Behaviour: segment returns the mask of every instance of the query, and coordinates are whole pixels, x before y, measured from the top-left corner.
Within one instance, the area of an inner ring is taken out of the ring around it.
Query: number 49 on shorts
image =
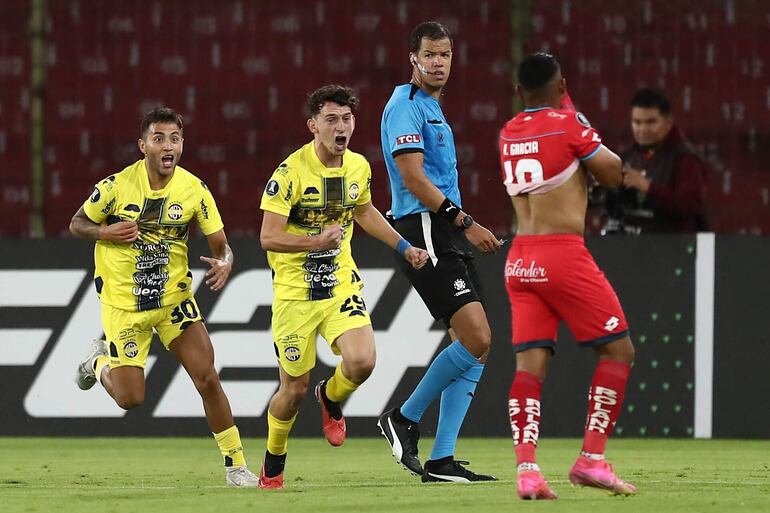
[[[344,301],[340,308],[340,313],[344,313],[348,312],[348,317],[357,316],[365,316],[366,307],[364,299],[357,295],[353,295]]]

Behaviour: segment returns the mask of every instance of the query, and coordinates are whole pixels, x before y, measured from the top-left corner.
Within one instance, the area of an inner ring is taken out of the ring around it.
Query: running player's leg
[[[342,357],[342,361],[337,368],[341,370],[343,377],[357,387],[364,383],[374,370],[376,359],[376,350],[373,330],[371,324],[346,331],[337,337],[335,343]],[[340,392],[340,395],[334,394],[337,403],[347,398],[354,390],[348,392]],[[328,381],[327,389],[332,385],[332,381],[339,373],[335,372],[335,376]]]
[[[209,335],[193,300],[187,299],[187,320],[182,323],[174,321],[179,317],[171,315],[170,322],[163,321],[156,328],[162,341],[185,369],[201,397],[208,424],[223,457],[226,474],[226,483],[230,486],[256,487],[259,479],[248,470],[238,429],[234,422],[228,399],[223,390],[214,363],[214,352]],[[173,335],[177,336],[169,341]]]
[[[156,312],[130,312],[102,305],[102,322],[105,335],[106,354],[97,355],[89,365],[93,366],[95,380],[100,382],[119,407],[128,410],[143,404],[145,393],[144,370],[152,338],[152,326]]]
[[[334,446],[342,445],[346,435],[346,426],[340,403],[347,399],[371,374],[375,366],[376,354],[373,332],[369,315],[364,301],[360,295],[351,293],[336,299],[324,301],[323,319],[318,328],[319,334],[329,343],[333,352],[342,357],[332,376],[318,383],[315,390],[315,394],[321,408],[324,434],[330,444]]]
[[[283,488],[283,476],[288,444],[288,437],[298,414],[300,404],[306,395],[309,383],[309,371],[297,376],[290,375],[283,368],[279,367],[280,386],[269,403],[267,416],[268,422],[268,428],[267,447],[259,480],[259,487],[265,489],[278,489]]]
[[[316,340],[318,326],[324,316],[324,301],[292,300],[274,299],[272,307],[272,317],[271,326],[276,357],[278,361],[280,385],[269,404],[267,414],[268,428],[267,447],[259,481],[260,489],[283,489],[283,475],[287,453],[288,437],[296,418],[300,404],[306,394],[309,383],[309,375],[316,363]]]
[[[196,321],[185,328],[169,345],[169,349],[186,370],[202,399],[205,413],[210,429],[215,433],[221,432],[233,426],[234,422],[229,402],[221,386],[218,374],[214,366],[214,351],[206,327],[202,321]]]
[[[126,410],[132,409],[142,404],[144,400],[145,390],[144,369],[139,367],[129,366],[118,367],[112,368],[105,366],[101,372],[100,376],[100,380],[106,391],[115,401],[118,406]]]
[[[331,377],[318,383],[315,390],[315,394],[322,411],[323,431],[330,444],[334,446],[341,446],[346,436],[346,424],[342,412],[341,403],[349,397],[371,374],[374,369],[376,358],[374,335],[371,325],[367,325],[347,330],[335,338],[332,347],[343,357]]]

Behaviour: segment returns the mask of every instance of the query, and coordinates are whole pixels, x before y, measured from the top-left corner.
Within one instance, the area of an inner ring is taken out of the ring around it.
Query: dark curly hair
[[[172,109],[167,107],[158,107],[146,113],[142,119],[140,129],[140,137],[144,139],[151,124],[156,123],[173,123],[177,125],[180,131],[183,131],[183,121],[182,116]]]
[[[324,86],[316,90],[309,95],[307,101],[307,105],[310,115],[313,117],[319,114],[325,102],[332,102],[342,106],[349,106],[353,111],[357,108],[359,101],[354,92],[351,88],[340,85],[333,84]]]

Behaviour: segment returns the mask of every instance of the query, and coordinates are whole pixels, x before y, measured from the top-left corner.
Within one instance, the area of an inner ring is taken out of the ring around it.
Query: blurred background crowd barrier
[[[763,270],[770,258],[770,245],[765,237],[696,235],[651,235],[625,238],[589,237],[587,243],[616,289],[627,316],[637,355],[616,434],[626,437],[767,437],[770,432],[770,410],[758,406],[770,393],[766,362],[770,361],[770,323],[760,291],[770,289],[770,275]],[[0,402],[3,412],[0,435],[84,435],[187,436],[205,431],[202,403],[184,371],[160,344],[154,344],[148,361],[145,405],[125,413],[98,386],[84,393],[74,384],[74,371],[92,338],[101,337],[98,300],[93,289],[90,246],[78,240],[29,240],[4,241],[0,261]],[[350,436],[377,436],[376,419],[382,411],[397,406],[416,385],[434,354],[450,342],[442,323],[434,323],[417,294],[393,267],[392,255],[372,238],[353,240],[365,285],[363,292],[374,326],[379,361],[371,378],[343,406]],[[266,405],[278,385],[277,366],[270,329],[271,277],[264,255],[251,237],[231,240],[238,264],[225,289],[218,295],[201,286],[195,293],[215,347],[217,368],[242,433],[264,437]],[[465,436],[511,436],[506,401],[516,365],[510,342],[510,315],[502,280],[505,253],[479,257],[493,339],[489,360],[462,431]],[[547,436],[581,436],[585,424],[585,399],[595,361],[594,352],[577,346],[566,328],[562,327],[543,396],[543,434]],[[311,376],[311,383],[328,376],[338,361],[323,340],[318,341],[318,363]],[[294,433],[304,436],[318,436],[321,420],[318,408],[308,407],[299,416]],[[204,269],[198,266],[197,255],[207,252],[206,241],[199,237],[191,243],[194,283],[200,285]],[[426,412],[423,434],[431,437],[437,414],[436,403]]]
[[[515,63],[524,53],[547,49],[559,58],[573,99],[615,150],[630,142],[629,101],[638,86],[662,87],[671,97],[677,121],[709,165],[709,210],[716,233],[763,234],[770,232],[770,83],[768,75],[770,13],[764,0],[544,0],[540,1],[466,0],[354,0],[147,0],[128,2],[112,0],[4,0],[0,5],[0,237],[65,236],[70,218],[101,177],[120,170],[140,157],[136,144],[142,113],[159,104],[177,109],[185,118],[186,150],[181,164],[207,181],[219,203],[229,234],[255,235],[260,221],[258,201],[268,176],[285,156],[311,138],[305,126],[304,101],[308,92],[328,82],[354,86],[362,100],[351,148],[367,156],[373,165],[374,205],[386,211],[390,197],[378,138],[381,111],[395,85],[409,80],[408,35],[417,22],[434,18],[446,24],[454,35],[455,53],[451,76],[442,103],[456,138],[464,206],[481,222],[500,234],[510,232],[511,210],[499,177],[496,137],[501,126],[519,107],[514,97]],[[596,232],[598,219],[588,229]]]

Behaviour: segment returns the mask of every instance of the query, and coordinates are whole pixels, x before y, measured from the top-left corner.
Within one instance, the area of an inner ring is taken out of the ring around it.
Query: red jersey
[[[593,157],[601,147],[601,138],[582,113],[566,109],[553,109],[549,107],[524,110],[505,124],[499,135],[499,146],[503,180],[509,195],[545,193],[563,184],[577,171],[580,161]]]

